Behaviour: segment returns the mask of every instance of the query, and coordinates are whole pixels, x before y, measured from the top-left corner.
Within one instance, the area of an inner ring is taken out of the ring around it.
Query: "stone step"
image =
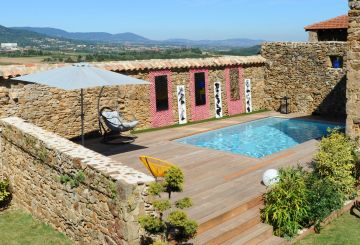
[[[206,244],[210,245],[221,244],[241,234],[255,226],[260,223],[259,211],[262,205],[258,205],[249,209],[226,220],[220,219],[222,222],[216,223],[218,224],[205,231],[204,230],[196,237],[195,244]]]
[[[230,220],[244,213],[248,210],[260,205],[262,205],[263,201],[262,196],[257,196],[250,199],[227,211],[223,210],[223,212],[219,213],[214,213],[214,215],[217,215],[210,218],[206,221],[200,224],[198,231],[199,236],[200,235],[205,232]],[[260,211],[258,209],[258,216]]]
[[[272,237],[273,230],[271,226],[266,224],[260,223],[259,223],[244,232],[222,244],[225,245],[245,245],[243,244],[250,245],[255,245],[260,243]]]
[[[271,237],[265,240],[258,244],[259,245],[285,245],[289,244],[286,240],[280,237],[274,236]]]

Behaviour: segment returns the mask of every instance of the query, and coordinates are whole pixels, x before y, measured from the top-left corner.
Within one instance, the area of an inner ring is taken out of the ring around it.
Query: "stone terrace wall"
[[[291,112],[317,113],[337,117],[345,117],[346,93],[346,69],[335,69],[331,68],[331,62],[329,56],[336,55],[344,57],[344,67],[346,67],[346,42],[319,42],[315,43],[265,43],[262,47],[261,53],[268,63],[265,75],[266,84],[265,89],[266,96],[265,101],[266,107],[274,110],[278,110],[280,106],[280,98],[286,95],[291,98]]]
[[[145,201],[145,194],[146,184],[154,179],[101,155],[84,148],[54,134],[43,130],[16,117],[0,119],[2,131],[1,136],[3,169],[6,175],[10,178],[15,202],[32,213],[36,217],[50,224],[58,230],[63,232],[77,243],[86,244],[140,244],[140,228],[137,220],[138,216],[145,213],[149,208]],[[84,172],[85,180],[77,187],[73,188],[60,182],[59,177],[65,174],[72,176],[76,175],[80,171]]]
[[[348,70],[347,93],[347,133],[352,136],[360,136],[360,0],[350,0],[349,3],[350,8],[349,15],[348,43],[349,50],[348,53]]]

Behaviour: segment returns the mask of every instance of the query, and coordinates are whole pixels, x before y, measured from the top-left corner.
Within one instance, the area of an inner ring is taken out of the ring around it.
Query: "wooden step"
[[[232,238],[232,239],[227,241],[226,243],[221,243],[224,245],[245,245],[243,244],[250,245],[255,245],[260,243],[272,237],[273,230],[271,226],[266,224],[260,223],[256,225],[247,230],[243,233],[237,236]]]
[[[213,228],[222,224],[235,217],[240,215],[248,210],[249,210],[257,206],[262,204],[263,202],[262,196],[258,196],[249,200],[230,210],[224,212],[217,216],[210,219],[203,223],[199,225],[198,233],[199,235]],[[258,216],[260,212],[258,207],[258,212],[257,216]]]
[[[225,221],[214,227],[204,232],[204,231],[196,237],[195,244],[206,244],[210,245],[221,244],[241,234],[255,226],[261,222],[260,220],[259,211],[262,206],[259,205],[247,210],[239,215]]]
[[[258,244],[259,245],[284,245],[289,244],[285,239],[275,236],[273,236],[265,240]]]

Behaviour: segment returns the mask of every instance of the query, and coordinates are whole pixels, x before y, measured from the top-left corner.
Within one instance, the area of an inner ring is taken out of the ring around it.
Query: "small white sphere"
[[[279,181],[279,174],[278,170],[274,169],[270,169],[266,171],[265,171],[262,179],[265,186],[270,186]]]

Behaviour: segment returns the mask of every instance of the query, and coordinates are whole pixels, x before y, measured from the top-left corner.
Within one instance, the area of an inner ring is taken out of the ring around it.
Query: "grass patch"
[[[270,111],[266,109],[263,109],[261,110],[254,111],[250,113],[245,113],[229,116],[224,116],[221,118],[211,118],[203,120],[191,122],[189,122],[185,124],[176,124],[163,127],[155,128],[143,129],[132,131],[133,134],[137,134],[142,133],[156,131],[166,129],[181,127],[186,126],[203,123],[207,122],[214,121],[222,120],[230,118],[238,117],[255,114]]]
[[[311,234],[302,240],[295,244],[298,245],[308,245],[312,244],[323,245],[337,245],[341,244],[344,245],[348,245],[359,244],[360,230],[360,219],[354,216],[349,213],[345,213],[345,214],[338,218],[322,229],[320,234]]]
[[[20,210],[11,208],[0,213],[0,229],[1,237],[0,244],[15,245],[21,244],[24,245],[41,245],[46,244],[67,245],[71,245],[72,243],[65,235],[53,229],[53,228],[46,224],[34,219],[31,215]]]

